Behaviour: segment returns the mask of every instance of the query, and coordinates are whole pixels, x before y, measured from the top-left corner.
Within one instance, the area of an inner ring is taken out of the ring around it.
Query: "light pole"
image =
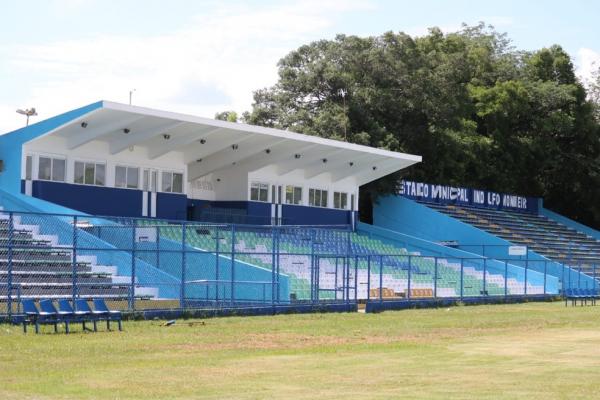
[[[38,115],[35,108],[33,106],[32,108],[23,110],[24,109],[17,109],[16,112],[22,115],[25,115],[26,117],[26,126],[28,126],[29,122],[29,117]]]
[[[129,105],[132,105],[132,96],[133,92],[137,91],[135,90],[137,89],[133,89],[129,91]]]
[[[341,96],[343,101],[344,119],[344,140],[347,141],[347,122],[346,124],[347,116],[345,99],[347,92],[348,91],[344,89],[340,89],[339,92],[340,96]]]

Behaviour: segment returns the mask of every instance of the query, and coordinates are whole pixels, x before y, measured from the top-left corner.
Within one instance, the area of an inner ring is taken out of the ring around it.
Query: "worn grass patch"
[[[321,314],[207,319],[205,325],[189,325],[186,320],[165,328],[158,322],[124,322],[124,332],[75,333],[70,335],[48,333],[23,335],[19,327],[0,324],[0,399],[269,399],[273,398],[302,399],[324,398],[335,399],[364,398],[373,399],[403,398],[422,399],[592,399],[600,392],[600,307],[565,308],[563,303],[530,303],[526,304],[464,307],[365,314]]]

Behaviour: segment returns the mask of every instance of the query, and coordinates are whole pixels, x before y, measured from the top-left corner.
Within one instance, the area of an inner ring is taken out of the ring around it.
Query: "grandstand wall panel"
[[[541,207],[540,210],[540,214],[545,216],[553,220],[573,229],[577,231],[582,232],[595,239],[600,240],[600,231],[594,229],[579,223],[545,208]]]
[[[582,278],[578,272],[546,258],[532,251],[528,251],[527,262],[522,258],[508,255],[508,248],[512,243],[482,230],[436,211],[424,205],[400,196],[388,196],[379,199],[379,203],[374,206],[373,215],[373,225],[404,234],[418,237],[435,242],[450,242],[455,241],[463,245],[469,245],[469,250],[475,253],[501,260],[510,259],[513,264],[523,266],[527,263],[527,267],[540,273],[546,267],[547,273],[564,280],[565,285],[579,283]],[[594,284],[594,279],[584,275],[583,280],[591,288]]]
[[[4,162],[4,170],[0,175],[0,187],[4,190],[16,193],[20,191],[21,179],[22,171],[21,162],[23,155],[23,144],[35,138],[61,126],[79,117],[102,107],[102,102],[100,101],[56,116],[0,136],[0,157]]]

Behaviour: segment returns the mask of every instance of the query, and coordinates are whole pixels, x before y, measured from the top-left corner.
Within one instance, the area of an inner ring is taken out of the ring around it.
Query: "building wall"
[[[23,144],[65,124],[71,121],[96,110],[102,107],[102,102],[97,102],[68,112],[31,125],[15,131],[0,135],[0,160],[3,160],[4,166],[4,171],[0,172],[0,187],[10,193],[19,193],[20,189],[22,172]]]

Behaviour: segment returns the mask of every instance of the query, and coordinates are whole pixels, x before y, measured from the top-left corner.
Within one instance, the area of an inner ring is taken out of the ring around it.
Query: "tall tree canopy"
[[[334,40],[322,40],[302,46],[279,61],[279,79],[275,86],[255,91],[252,111],[243,115],[246,122],[285,129],[398,151],[423,155],[423,162],[408,170],[387,177],[361,188],[361,197],[367,198],[390,192],[401,177],[430,182],[479,187],[497,191],[544,197],[548,207],[595,227],[600,227],[600,125],[594,117],[595,107],[575,73],[570,56],[558,45],[532,52],[516,51],[505,34],[499,34],[491,27],[482,24],[473,27],[465,26],[458,32],[446,34],[433,27],[425,37],[412,37],[404,33],[388,32],[376,37],[337,36]]]

